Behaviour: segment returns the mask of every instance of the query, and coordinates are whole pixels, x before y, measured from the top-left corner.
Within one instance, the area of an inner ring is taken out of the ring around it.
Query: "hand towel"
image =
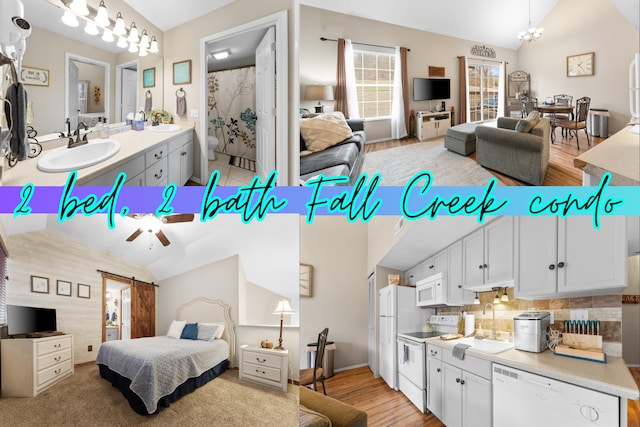
[[[146,95],[144,111],[146,112],[150,112],[152,109],[152,95],[150,91],[146,94]]]
[[[186,98],[186,94],[182,96],[177,96],[177,101],[176,114],[180,116],[186,115],[187,109]]]
[[[13,155],[20,161],[26,159],[29,152],[29,145],[26,136],[27,95],[26,91],[21,83],[17,83],[9,86],[6,93],[6,99],[11,104],[11,108],[5,104],[5,116],[8,126],[11,130],[10,145]]]
[[[472,347],[469,345],[460,343],[455,345],[452,352],[453,356],[461,360],[463,360],[465,355],[465,352],[467,348]]]

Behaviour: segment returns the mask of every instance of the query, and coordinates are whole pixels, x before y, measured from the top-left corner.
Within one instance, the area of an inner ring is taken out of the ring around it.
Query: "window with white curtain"
[[[369,119],[376,118],[390,118],[392,110],[392,105],[395,61],[395,54],[392,52],[379,52],[354,48],[354,64],[355,70],[357,95],[360,117]]]
[[[0,324],[6,323],[6,291],[7,281],[6,279],[7,257],[1,244],[0,246]]]

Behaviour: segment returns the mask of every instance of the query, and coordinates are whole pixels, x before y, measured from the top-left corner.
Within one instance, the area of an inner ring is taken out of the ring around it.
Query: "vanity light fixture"
[[[82,16],[86,16],[89,15],[89,10],[87,6],[86,0],[73,0],[70,5],[71,10],[75,12],[77,14]]]
[[[65,11],[63,16],[61,19],[64,24],[71,27],[77,27],[79,26],[79,22],[77,18],[74,14],[69,11]]]
[[[118,39],[117,46],[124,49],[128,47],[128,43],[124,37],[120,36]]]
[[[126,30],[124,20],[120,11],[117,15],[116,18],[115,23],[113,31],[116,35],[120,35],[121,36],[126,34]]]
[[[142,33],[140,40],[140,47],[144,49],[148,49],[150,46],[149,39],[146,29],[144,29],[143,28]]]
[[[150,46],[151,44],[149,51],[152,53],[157,53],[159,52],[158,43],[156,37],[157,36],[152,36]]]
[[[139,55],[140,57],[144,57],[148,55],[148,54],[147,50],[143,47],[141,46],[139,50]]]
[[[220,60],[228,58],[230,56],[231,52],[229,49],[224,49],[224,50],[213,52],[212,55],[216,60]]]
[[[113,35],[110,31],[106,30],[104,30],[102,38],[102,40],[108,43],[114,42],[115,40],[114,36]]]
[[[88,20],[84,29],[85,32],[90,35],[98,35],[99,33],[99,31],[97,27],[94,22]]]
[[[507,294],[507,288],[504,288],[504,292],[500,299],[501,302],[509,302],[509,298]]]
[[[473,301],[473,305],[480,305],[479,293],[477,292],[475,292],[475,297]]]
[[[134,21],[130,24],[129,35],[127,39],[130,43],[138,43],[139,41],[139,37],[138,30]]]
[[[129,45],[129,47],[128,51],[132,53],[137,53],[138,51],[137,45],[135,43],[131,42]]]
[[[94,20],[97,25],[104,27],[109,27],[110,25],[110,21],[108,16],[108,12],[104,3],[104,0],[101,0],[95,17]]]

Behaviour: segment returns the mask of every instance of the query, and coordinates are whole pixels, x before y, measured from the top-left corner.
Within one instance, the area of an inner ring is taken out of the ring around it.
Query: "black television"
[[[31,334],[45,332],[53,332],[57,330],[56,313],[56,309],[31,307],[11,305],[6,305],[8,335],[14,335]]]
[[[413,78],[413,101],[419,101],[442,100],[450,99],[450,79],[417,78]]]

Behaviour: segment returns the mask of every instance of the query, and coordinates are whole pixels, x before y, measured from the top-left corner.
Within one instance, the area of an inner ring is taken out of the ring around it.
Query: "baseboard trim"
[[[368,363],[362,363],[364,364],[359,364],[345,367],[336,369],[334,369],[334,372],[341,372],[345,371],[359,368],[368,366]]]

